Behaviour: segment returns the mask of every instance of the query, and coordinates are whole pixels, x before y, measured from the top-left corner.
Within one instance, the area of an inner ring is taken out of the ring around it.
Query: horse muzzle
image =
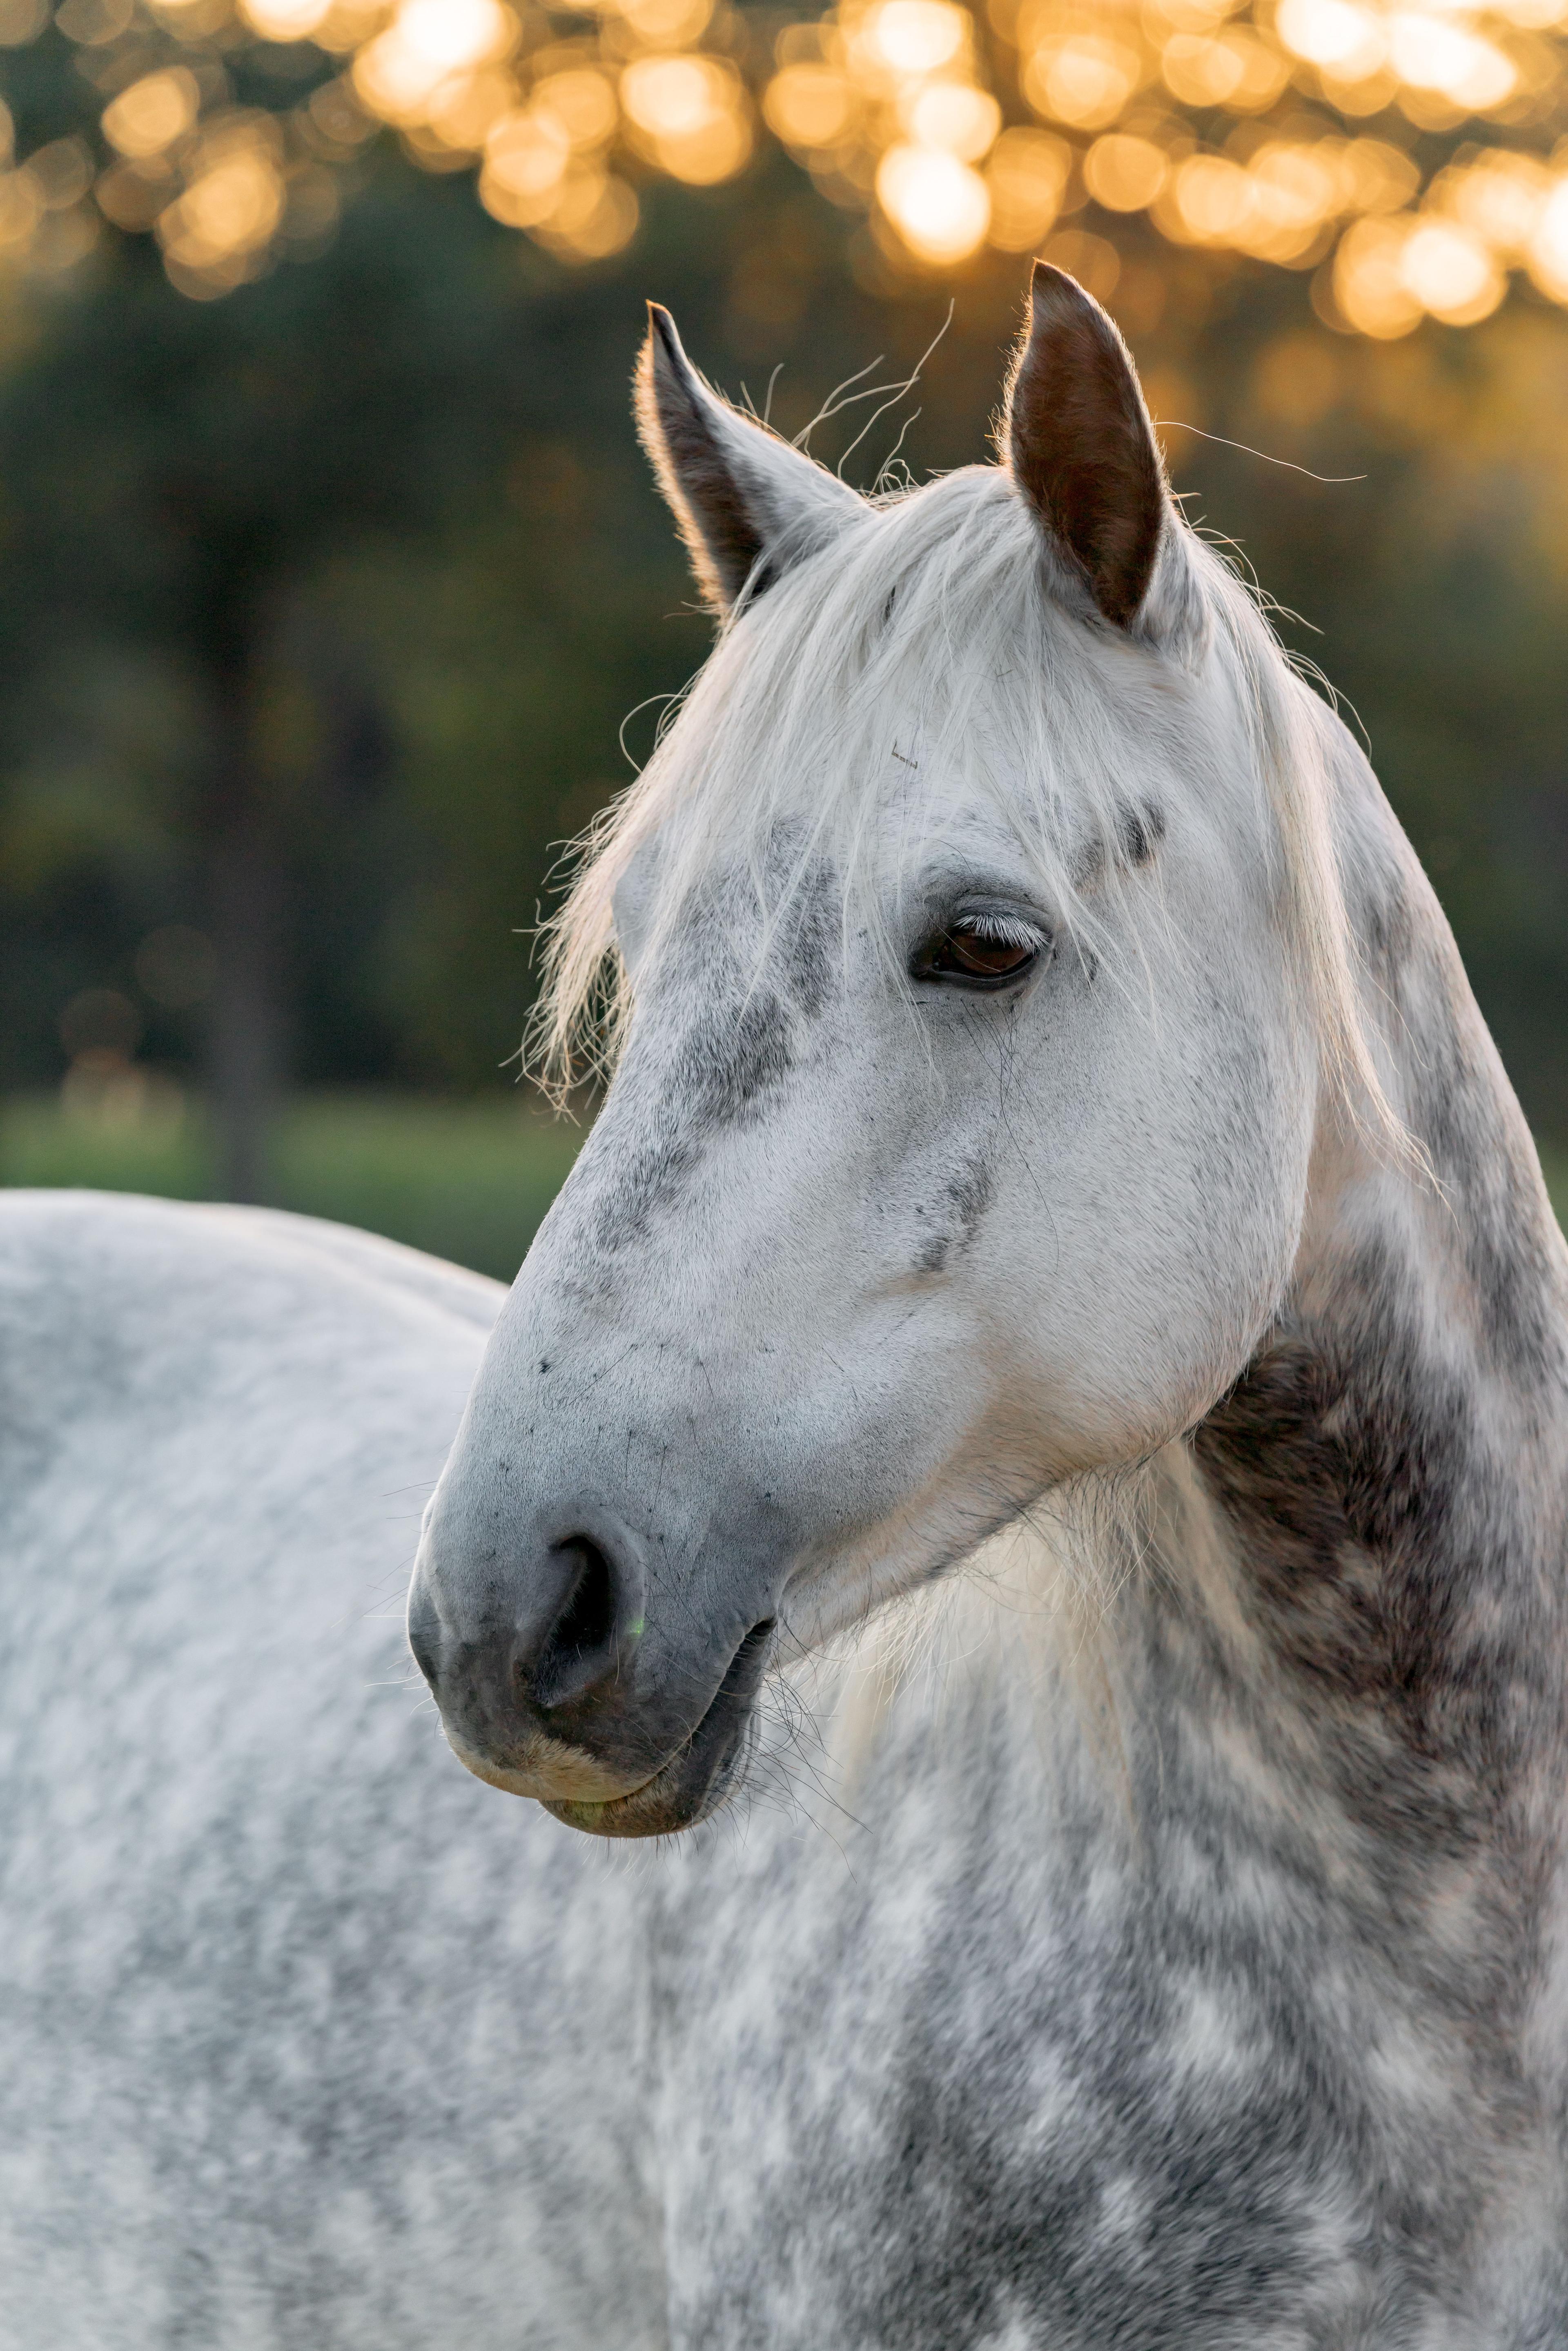
[[[652,1836],[689,1827],[716,1808],[737,1778],[755,1699],[774,1641],[771,1615],[746,1627],[714,1627],[673,1647],[647,1625],[647,1570],[639,1543],[622,1523],[594,1511],[584,1525],[533,1547],[528,1561],[490,1550],[455,1571],[444,1559],[439,1526],[428,1530],[409,1594],[408,1634],[411,1648],[435,1697],[448,1740],[461,1762],[488,1784],[537,1800],[566,1824],[604,1836]]]

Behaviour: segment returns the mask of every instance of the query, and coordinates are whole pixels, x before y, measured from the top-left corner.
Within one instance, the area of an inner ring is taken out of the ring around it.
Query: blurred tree
[[[175,648],[187,668],[201,751],[192,763],[183,820],[200,851],[204,910],[221,946],[211,1019],[210,1071],[225,1133],[225,1182],[232,1197],[256,1197],[264,1184],[264,1123],[282,1068],[280,980],[290,803],[287,777],[266,739],[268,655],[298,585],[347,534],[431,517],[478,453],[475,391],[485,377],[475,347],[491,314],[479,287],[486,258],[468,213],[438,202],[366,204],[326,263],[271,279],[246,302],[206,310],[176,298],[142,247],[124,246],[89,298],[60,302],[0,396],[0,451],[9,502],[10,661],[25,668],[42,656],[65,618],[118,641]],[[342,675],[319,666],[314,684],[326,721],[310,781],[352,805],[385,782],[386,755],[380,719],[348,705]]]
[[[53,250],[44,232],[91,209],[84,183],[34,222],[31,274],[0,280],[0,874],[9,1082],[58,1075],[60,1014],[85,991],[120,998],[157,1060],[184,1064],[197,1013],[143,986],[140,944],[173,925],[211,931],[221,950],[204,1054],[224,1108],[229,1191],[264,1189],[267,1095],[286,1079],[392,1078],[468,1087],[492,1082],[519,1033],[528,982],[523,941],[554,854],[626,774],[616,734],[623,713],[684,684],[707,641],[632,439],[625,399],[643,293],[672,301],[702,363],[797,432],[833,385],[882,351],[892,381],[924,350],[948,308],[941,274],[899,266],[865,208],[817,192],[776,152],[719,185],[641,177],[637,242],[595,262],[515,235],[475,203],[469,181],[344,131],[340,231],[278,213],[225,296],[170,244],[112,229]],[[1298,638],[1355,701],[1391,792],[1433,867],[1532,1116],[1568,1135],[1568,941],[1563,922],[1568,476],[1563,314],[1523,298],[1466,334],[1429,322],[1403,341],[1333,334],[1312,306],[1312,274],[1170,239],[1092,197],[1079,162],[1053,197],[1053,252],[1112,301],[1134,342],[1192,508],[1240,539],[1269,586],[1325,632]],[[899,436],[916,473],[977,458],[1018,309],[1022,261],[993,247],[965,265],[955,318],[909,401],[876,428],[850,469],[869,483]],[[165,69],[138,14],[96,45],[49,32],[13,54],[7,84],[25,157],[89,137],[113,78]],[[190,41],[180,51],[225,77],[213,106],[293,120],[340,78],[310,45]],[[165,207],[184,202],[208,168],[193,130],[178,161],[143,159]],[[1258,446],[1344,484],[1318,482],[1179,430],[1177,421]],[[303,148],[278,149],[280,184],[320,192]],[[868,412],[848,409],[814,444],[836,457]],[[626,739],[644,750],[654,714],[643,710]]]

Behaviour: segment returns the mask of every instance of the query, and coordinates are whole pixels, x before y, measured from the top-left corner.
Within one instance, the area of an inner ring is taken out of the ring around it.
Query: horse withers
[[[601,1115],[510,1294],[295,1221],[37,1199],[11,1210],[16,1579],[3,1721],[13,1732],[0,2338],[32,2343],[904,2351],[1539,2351],[1568,2342],[1568,1951],[1563,1873],[1568,1271],[1530,1143],[1431,893],[1362,757],[1277,649],[1250,596],[1174,508],[1131,364],[1111,322],[1070,279],[1038,267],[996,465],[869,502],[714,395],[655,312],[638,385],[643,430],[719,624],[716,648],[556,926],[541,1050],[561,1074],[596,1050],[614,1068]],[[375,1680],[384,1636],[360,1612],[469,1380],[473,1387],[421,1532],[408,1634],[457,1756],[520,1806],[474,1787]]]

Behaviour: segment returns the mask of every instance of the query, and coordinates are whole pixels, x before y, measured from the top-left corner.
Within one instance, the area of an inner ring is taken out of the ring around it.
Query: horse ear
[[[1032,274],[1030,316],[1007,392],[1005,450],[1015,480],[1036,510],[1051,543],[1083,581],[1103,618],[1124,629],[1132,626],[1145,602],[1158,558],[1168,500],[1160,456],[1130,355],[1113,319],[1074,279],[1051,266],[1037,261]]]
[[[728,617],[744,592],[752,601],[796,561],[825,545],[863,504],[858,494],[810,458],[720,399],[690,364],[668,311],[650,302],[648,332],[636,373],[635,410],[640,434],[684,538],[704,599],[721,618]]]

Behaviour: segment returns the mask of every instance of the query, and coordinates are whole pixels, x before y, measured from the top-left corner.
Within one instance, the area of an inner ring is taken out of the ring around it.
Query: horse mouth
[[[671,1834],[694,1826],[717,1810],[738,1782],[755,1701],[775,1633],[775,1619],[768,1618],[754,1625],[742,1640],[706,1712],[673,1756],[636,1789],[601,1801],[541,1798],[544,1809],[566,1825],[590,1834],[620,1838]]]

